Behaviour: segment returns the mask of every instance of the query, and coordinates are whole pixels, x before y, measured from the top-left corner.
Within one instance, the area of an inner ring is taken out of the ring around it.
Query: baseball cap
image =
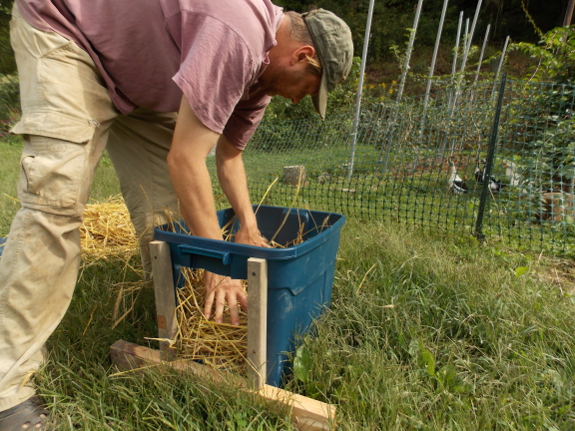
[[[316,110],[320,115],[322,119],[325,118],[328,92],[332,91],[337,85],[347,77],[351,70],[353,58],[353,44],[351,32],[347,24],[340,18],[331,12],[321,8],[302,14],[311,36],[322,67],[322,74],[320,88],[318,95],[312,97],[313,103]]]

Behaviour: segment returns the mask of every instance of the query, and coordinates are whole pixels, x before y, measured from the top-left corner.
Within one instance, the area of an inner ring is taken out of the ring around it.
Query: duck
[[[508,179],[510,186],[519,186],[523,181],[522,175],[518,171],[518,166],[513,162],[505,159],[504,163],[505,171],[505,175]]]
[[[501,191],[504,186],[505,188],[505,184],[502,183],[491,176],[490,175],[489,182],[489,189],[493,192],[497,192]]]
[[[482,159],[478,161],[474,173],[475,180],[480,184],[483,184],[485,180],[486,176],[486,159]],[[488,184],[489,188],[492,192],[499,192],[506,185],[501,182],[497,180],[494,176],[490,175]]]
[[[482,159],[477,162],[476,167],[474,171],[474,177],[476,181],[477,182],[482,184],[483,180],[485,173],[484,171],[485,161],[486,160]],[[483,169],[480,168],[480,165],[482,165]]]
[[[454,162],[449,158],[449,162],[451,166],[451,173],[449,179],[448,185],[450,190],[454,193],[459,194],[468,193],[468,187],[464,180],[458,175]]]

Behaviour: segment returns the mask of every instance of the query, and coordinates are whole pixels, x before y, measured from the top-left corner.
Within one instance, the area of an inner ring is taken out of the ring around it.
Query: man
[[[311,94],[317,111],[324,117],[327,95],[350,71],[353,53],[350,29],[338,17],[322,9],[303,15],[283,11],[268,0],[151,0],[146,2],[107,0],[16,0],[10,34],[20,75],[22,118],[12,131],[23,135],[24,144],[18,193],[22,205],[12,224],[0,264],[0,430],[41,427],[46,415],[34,393],[28,378],[42,361],[43,344],[60,322],[70,302],[80,262],[79,227],[97,162],[106,147],[119,177],[121,189],[139,238],[144,271],[151,271],[149,248],[153,225],[164,222],[161,215],[166,207],[181,212],[193,235],[222,240],[205,159],[215,145],[218,179],[240,222],[235,242],[266,247],[266,241],[260,234],[250,202],[242,158],[243,149],[257,127],[272,96],[279,95],[296,102]],[[205,316],[221,322],[224,304],[229,304],[232,323],[238,324],[238,306],[247,307],[247,299],[239,281],[207,272]]]

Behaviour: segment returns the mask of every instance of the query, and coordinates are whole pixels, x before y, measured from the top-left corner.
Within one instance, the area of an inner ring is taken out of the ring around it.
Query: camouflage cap
[[[351,70],[353,58],[353,43],[350,29],[344,21],[331,12],[320,8],[303,14],[302,15],[312,38],[322,69],[322,75],[319,94],[312,97],[314,107],[321,117],[325,118],[328,92],[332,91],[337,85],[347,77]]]

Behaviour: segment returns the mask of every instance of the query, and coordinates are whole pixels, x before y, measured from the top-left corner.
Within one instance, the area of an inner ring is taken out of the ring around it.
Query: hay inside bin
[[[181,267],[183,287],[177,289],[177,306],[176,310],[178,329],[173,345],[178,357],[195,360],[220,369],[224,369],[242,374],[246,374],[247,340],[247,313],[240,309],[240,326],[231,325],[228,304],[224,309],[224,323],[218,323],[206,319],[203,312],[205,297],[205,288],[203,280],[204,270]],[[303,243],[308,234],[305,230],[305,224],[301,223],[295,238],[287,244],[279,244],[273,240],[285,224],[284,219],[278,230],[270,240],[270,246],[274,248],[282,248],[294,246]],[[235,220],[235,217],[228,224],[222,227],[224,239],[228,241],[234,241],[229,231]],[[321,231],[329,227],[329,216],[323,222],[311,229]],[[186,231],[179,223],[170,218],[171,231],[175,231],[174,224],[178,224],[179,231]],[[244,289],[247,289],[247,282],[243,280]]]
[[[230,325],[230,317],[227,304],[224,311],[224,323],[218,323],[206,319],[203,312],[205,297],[205,288],[203,280],[204,270],[200,269],[182,268],[181,273],[185,281],[183,287],[177,289],[177,296],[178,304],[176,309],[178,328],[175,343],[178,357],[196,360],[217,368],[222,368],[242,374],[246,373],[247,333],[247,315],[243,310],[239,311],[240,322],[239,326]],[[243,282],[245,289],[247,283]]]

